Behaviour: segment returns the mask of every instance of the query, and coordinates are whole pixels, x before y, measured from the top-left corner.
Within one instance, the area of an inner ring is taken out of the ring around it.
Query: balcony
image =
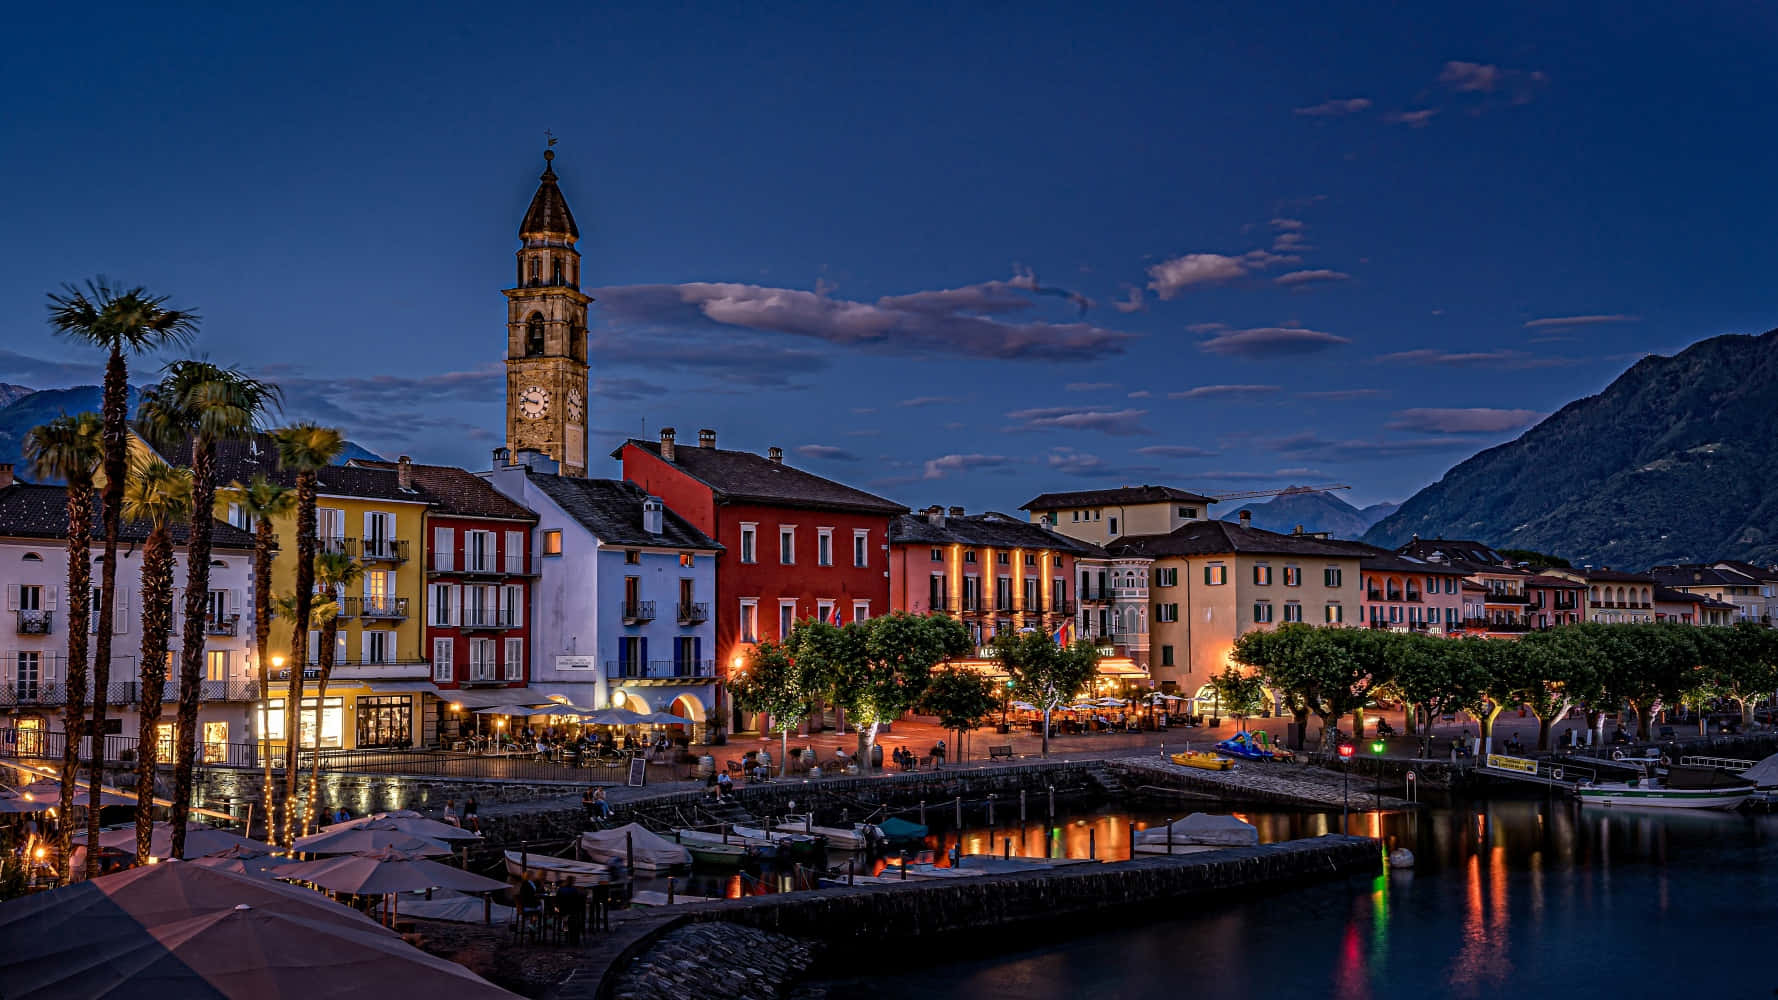
[[[372,620],[383,620],[398,621],[408,618],[408,599],[404,597],[346,597],[342,603],[342,610],[345,617],[354,617]]]
[[[464,609],[461,618],[460,627],[467,629],[507,629],[518,627],[516,617],[510,609],[473,607]]]
[[[409,545],[407,540],[397,539],[367,537],[360,540],[360,557],[363,562],[375,562],[402,563],[408,561]]]
[[[713,679],[715,675],[714,660],[635,660],[622,659],[605,661],[607,676],[614,679],[668,681]]]
[[[17,620],[16,631],[18,635],[27,636],[43,636],[51,634],[53,622],[53,613],[39,610],[20,610],[16,612]]]
[[[316,554],[356,556],[357,539],[345,537],[331,536],[333,537],[317,537],[316,542]]]
[[[1498,633],[1521,633],[1530,631],[1531,626],[1525,622],[1502,621],[1491,620],[1483,618],[1466,618],[1463,623],[1465,628],[1470,629]]]
[[[206,616],[204,630],[207,636],[237,636],[239,629],[240,616],[235,614],[218,617],[214,616]]]
[[[655,609],[655,601],[626,601],[623,606],[623,623],[627,625],[636,625],[654,620],[656,616]]]
[[[688,603],[682,602],[677,605],[677,622],[683,626],[691,626],[701,624],[709,620],[709,605],[705,602],[696,602]]]
[[[1484,598],[1485,603],[1524,605],[1530,604],[1530,597],[1523,593],[1494,592],[1490,591]]]

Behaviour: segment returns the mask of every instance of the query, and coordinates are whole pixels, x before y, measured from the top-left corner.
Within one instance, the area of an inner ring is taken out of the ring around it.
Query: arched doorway
[[[673,736],[678,737],[682,736],[691,742],[703,742],[705,738],[707,715],[707,708],[696,695],[691,693],[684,693],[675,698],[666,710],[670,714],[688,720],[690,725],[673,728]]]
[[[621,689],[611,694],[612,707],[626,710],[642,714],[651,714],[653,710],[645,698],[636,692],[628,689]]]

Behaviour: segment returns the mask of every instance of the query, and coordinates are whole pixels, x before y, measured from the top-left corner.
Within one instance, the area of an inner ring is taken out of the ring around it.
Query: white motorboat
[[[609,872],[606,866],[590,862],[508,850],[504,852],[506,867],[509,874],[520,877],[527,872],[547,882],[561,882],[568,876],[573,876],[578,884],[601,883],[609,881]]]
[[[1691,765],[1675,765],[1663,777],[1622,782],[1607,782],[1579,785],[1576,792],[1582,804],[1668,809],[1734,809],[1750,799],[1757,789],[1755,781],[1719,768]]]
[[[868,824],[855,824],[849,829],[813,824],[808,816],[788,815],[773,829],[789,833],[825,837],[831,847],[841,850],[858,851],[866,849],[873,839],[879,839],[875,828]]]

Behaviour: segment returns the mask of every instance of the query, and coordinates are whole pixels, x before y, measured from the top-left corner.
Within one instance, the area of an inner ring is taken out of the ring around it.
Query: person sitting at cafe
[[[521,929],[527,921],[541,920],[541,890],[528,871],[521,875],[516,894],[516,901]]]
[[[567,944],[571,946],[580,945],[586,920],[586,898],[584,893],[576,886],[574,876],[568,874],[557,891],[554,903],[556,909],[564,918]]]
[[[720,800],[732,792],[733,788],[732,778],[727,771],[723,771],[717,774],[716,786],[717,798]]]

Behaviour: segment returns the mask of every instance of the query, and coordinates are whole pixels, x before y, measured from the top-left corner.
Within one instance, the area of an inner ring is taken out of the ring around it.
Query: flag
[[[1059,646],[1066,646],[1068,643],[1068,634],[1072,627],[1072,621],[1062,623],[1052,635],[1052,640]]]
[[[832,624],[835,626],[840,626],[843,624],[840,610],[837,604],[835,606],[832,613]]]

